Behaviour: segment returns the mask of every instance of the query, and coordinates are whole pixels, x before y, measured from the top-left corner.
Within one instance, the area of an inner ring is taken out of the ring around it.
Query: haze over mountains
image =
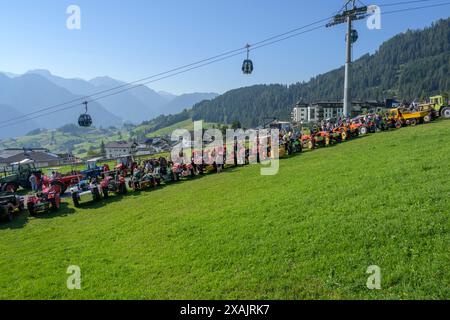
[[[48,70],[37,69],[20,75],[5,72],[0,74],[0,108],[1,112],[0,125],[0,138],[13,137],[23,135],[32,130],[38,128],[54,129],[69,123],[76,123],[78,116],[84,111],[82,106],[77,104],[82,100],[50,110],[55,111],[70,106],[74,107],[58,112],[39,112],[41,109],[82,98],[101,92],[105,92],[95,97],[109,94],[116,91],[107,91],[125,85],[125,82],[106,77],[98,77],[88,81],[76,78],[68,79],[51,74]],[[144,85],[127,91],[89,103],[89,113],[93,118],[94,125],[103,127],[120,126],[124,123],[129,122],[136,124],[159,116],[179,112],[203,100],[215,98],[219,94],[211,93],[199,93],[185,94],[178,96],[166,92],[158,93]],[[17,124],[6,127],[2,126],[13,123],[8,120],[20,117],[34,113],[30,118],[36,118],[31,121],[22,121],[17,118]]]

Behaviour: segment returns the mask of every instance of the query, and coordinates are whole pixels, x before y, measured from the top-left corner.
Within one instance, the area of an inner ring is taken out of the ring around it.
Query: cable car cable
[[[2,126],[0,128],[7,127],[16,124],[42,117],[48,114],[42,114],[35,117],[29,118],[28,117],[35,114],[72,103],[78,101],[104,93],[126,87],[143,80],[153,78],[157,76],[162,75],[178,70],[183,69],[189,66],[193,66],[202,62],[211,60],[217,57],[220,57],[230,53],[239,51],[239,53],[212,61],[209,63],[188,69],[153,81],[145,82],[141,84],[92,100],[94,101],[142,86],[142,85],[164,79],[213,63],[227,59],[242,53],[245,48],[236,49],[210,58],[205,59],[161,73],[138,80],[113,88],[97,92],[91,95],[79,98],[49,107],[18,117],[0,121],[0,124],[7,123],[14,120],[24,119],[23,121],[17,122]],[[289,34],[293,32],[329,19],[322,19],[302,27],[293,29],[292,30],[255,43],[255,44],[266,43],[252,48],[251,50],[255,50],[275,43],[283,41],[296,36],[322,28],[324,26],[319,26],[313,29],[291,35],[280,39],[265,43],[271,39],[275,39],[283,35]],[[450,5],[450,2],[431,5],[401,9],[382,13],[385,14],[389,14],[416,10],[442,6]],[[406,1],[395,3],[379,5],[379,7],[390,6],[422,2],[429,2],[434,0],[416,0],[414,1]],[[81,105],[78,102],[77,104],[54,111],[56,112],[69,109]]]
[[[134,84],[140,82],[156,77],[176,71],[204,62],[232,53],[245,49],[245,47],[226,52],[221,54],[179,67],[147,77],[118,86],[108,89],[97,92],[87,96],[82,97],[62,103],[47,107],[30,113],[26,115],[23,115],[5,120],[0,121],[0,124],[7,123],[15,120],[24,119],[32,115],[39,114],[40,112],[49,110],[89,98],[105,93],[129,86]],[[256,46],[263,43],[283,36],[299,30],[303,29],[321,22],[328,21],[331,17],[323,19],[298,28],[296,28],[278,35],[273,36],[264,40],[254,43],[253,46]],[[396,3],[386,4],[379,5],[379,7],[422,2],[429,2],[434,0],[414,0],[412,1],[404,1]],[[280,42],[276,41],[272,43]],[[287,37],[287,39],[291,37]]]

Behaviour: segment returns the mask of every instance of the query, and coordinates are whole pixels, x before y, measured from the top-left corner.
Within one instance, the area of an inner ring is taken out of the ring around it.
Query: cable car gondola
[[[80,115],[78,121],[79,126],[82,127],[90,127],[92,124],[92,120],[91,116],[87,113],[88,111],[88,102],[86,101],[82,103],[85,105],[85,113]]]
[[[242,67],[242,72],[245,74],[250,74],[252,73],[254,68],[252,60],[249,59],[250,45],[248,44],[246,45],[247,51],[247,58],[248,59],[244,60]]]
[[[352,28],[350,35],[350,39],[351,43],[355,43],[358,40],[359,36],[357,30],[353,29]]]

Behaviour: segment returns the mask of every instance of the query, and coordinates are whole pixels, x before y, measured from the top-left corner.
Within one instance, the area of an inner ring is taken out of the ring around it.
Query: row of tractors
[[[168,184],[173,182],[177,182],[184,178],[192,178],[205,173],[219,170],[219,166],[215,165],[196,165],[191,163],[183,164],[176,164],[169,161],[163,157],[152,160],[152,171],[146,170],[138,166],[132,157],[127,163],[123,162],[114,171],[99,171],[97,176],[91,176],[90,179],[83,180],[71,188],[71,195],[74,206],[79,207],[82,203],[91,202],[97,202],[102,199],[108,199],[111,194],[120,195],[124,195],[128,193],[128,189],[135,191],[142,191],[150,189],[155,189],[163,184]]]
[[[430,97],[431,102],[418,105],[417,110],[412,110],[402,107],[393,108],[383,115],[380,122],[376,123],[374,120],[378,115],[374,114],[370,115],[359,116],[353,119],[350,123],[341,125],[330,130],[320,130],[309,135],[302,135],[301,142],[304,148],[313,149],[319,146],[328,146],[334,143],[338,143],[360,135],[364,135],[375,132],[388,130],[392,128],[398,129],[405,126],[416,126],[416,125],[430,122],[440,117],[446,119],[450,119],[450,108],[445,102],[447,98],[443,96]]]
[[[0,191],[0,218],[7,217],[11,221],[13,220],[15,213],[22,211],[26,206],[30,215],[35,216],[40,213],[52,211],[58,211],[61,203],[61,190],[59,185],[55,184],[53,185],[45,184],[41,191],[26,197],[17,195],[16,193],[5,191]]]
[[[97,202],[103,199],[108,199],[111,194],[125,195],[129,189],[136,191],[152,189],[164,184],[178,181],[182,178],[188,178],[210,172],[219,172],[225,167],[221,165],[197,165],[193,163],[181,164],[172,164],[164,158],[153,159],[153,170],[144,170],[138,167],[132,156],[119,157],[117,165],[111,171],[108,165],[98,166],[97,162],[101,159],[93,159],[87,162],[86,170],[65,175],[56,174],[49,178],[36,168],[33,161],[27,160],[12,165],[12,170],[10,174],[0,178],[0,218],[6,217],[12,221],[15,213],[27,208],[31,216],[50,211],[57,211],[60,207],[62,195],[69,189],[74,206],[78,207],[84,202]],[[282,158],[301,152],[305,149],[313,149],[339,143],[361,135],[408,126],[415,126],[422,123],[427,123],[439,117],[450,119],[450,107],[448,107],[448,99],[444,96],[431,97],[430,102],[419,105],[417,109],[413,110],[401,107],[391,109],[381,118],[377,115],[365,115],[357,117],[348,122],[333,126],[327,129],[313,130],[308,134],[280,138],[279,155]],[[26,197],[15,194],[18,188],[30,189],[30,177],[33,173],[40,182],[42,190]],[[248,157],[250,152],[246,149],[245,164],[249,163]],[[266,153],[270,156],[270,145]]]
[[[34,161],[27,159],[17,163],[12,164],[11,171],[0,178],[0,219],[6,217],[10,220],[14,219],[14,214],[26,208],[31,216],[35,216],[41,213],[60,210],[61,198],[69,188],[75,206],[79,206],[79,196],[83,194],[90,185],[92,181],[98,181],[100,176],[103,178],[101,184],[104,197],[108,198],[108,192],[126,193],[127,189],[124,182],[124,178],[118,180],[123,183],[117,183],[113,178],[119,173],[125,177],[131,169],[132,163],[129,156],[120,158],[114,171],[109,171],[109,165],[97,166],[98,159],[88,160],[86,169],[79,172],[74,172],[63,175],[55,172],[50,176],[44,175],[41,170],[36,168]],[[20,196],[15,193],[20,188],[27,190],[32,189],[32,183],[30,178],[33,174],[36,186],[39,186],[39,191],[33,193],[27,196]],[[94,196],[94,200],[100,199],[100,194],[92,190]]]
[[[20,162],[12,164],[12,170],[8,174],[4,173],[4,177],[0,178],[0,218],[7,217],[10,221],[14,219],[14,214],[19,211],[23,210],[26,206],[31,216],[35,216],[40,213],[59,210],[61,201],[61,197],[71,185],[75,184],[81,178],[81,174],[65,175],[58,175],[51,178],[43,174],[42,171],[36,168],[34,161],[27,159]],[[16,192],[19,188],[30,190],[32,187],[30,178],[34,174],[35,184],[40,186],[40,191],[34,193],[26,197],[17,195]]]

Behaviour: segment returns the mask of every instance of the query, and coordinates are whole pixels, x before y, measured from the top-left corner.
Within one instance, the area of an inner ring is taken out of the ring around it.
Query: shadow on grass
[[[0,230],[16,229],[20,229],[24,227],[28,222],[28,214],[25,210],[21,212],[16,214],[13,221],[10,222],[7,218],[4,218],[0,220]]]
[[[111,203],[120,202],[123,198],[127,196],[128,195],[110,195],[107,200],[103,198],[99,201],[89,201],[81,203],[80,203],[79,207],[76,208],[79,210],[84,210],[97,209],[105,206]]]
[[[67,203],[62,202],[59,210],[55,212],[51,211],[37,214],[35,217],[31,217],[26,209],[21,212],[16,214],[14,218],[11,222],[6,219],[0,222],[0,230],[13,229],[19,229],[24,227],[28,223],[30,219],[51,219],[57,217],[64,217],[75,213],[75,210],[69,207]]]
[[[157,191],[162,190],[168,186],[169,185],[164,184],[160,184],[162,185],[155,187],[151,187],[134,191],[133,190],[129,190],[127,195],[125,196],[135,198],[141,196],[141,195],[150,194],[153,192]]]
[[[51,219],[57,217],[63,217],[68,216],[75,213],[76,211],[72,208],[70,208],[68,203],[62,202],[61,203],[59,210],[55,212],[51,211],[47,213],[41,213],[32,218],[37,219]]]

